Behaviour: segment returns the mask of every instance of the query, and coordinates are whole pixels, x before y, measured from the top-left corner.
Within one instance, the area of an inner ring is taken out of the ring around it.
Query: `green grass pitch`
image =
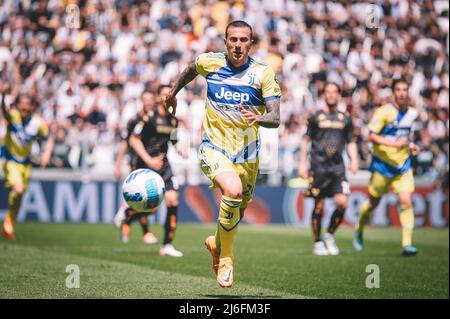
[[[138,224],[134,224],[130,242],[126,245],[119,242],[119,232],[111,225],[21,223],[17,225],[17,240],[12,243],[0,238],[0,298],[448,298],[449,268],[449,230],[418,229],[413,240],[420,250],[418,257],[400,257],[400,230],[369,228],[366,233],[366,250],[361,253],[354,252],[351,245],[352,229],[347,227],[338,230],[337,241],[341,249],[341,256],[313,256],[310,229],[284,226],[267,226],[261,227],[241,225],[235,245],[235,286],[230,289],[222,289],[216,284],[211,265],[211,257],[204,247],[203,239],[214,232],[214,225],[180,224],[174,244],[186,254],[183,258],[161,257],[157,254],[159,245],[145,245],[141,239],[141,231]],[[66,287],[66,267],[70,264],[77,264],[80,270],[80,289],[70,289]],[[380,288],[366,288],[366,267],[369,263],[378,265],[380,272]],[[153,229],[158,237],[162,237],[162,225],[154,225]]]

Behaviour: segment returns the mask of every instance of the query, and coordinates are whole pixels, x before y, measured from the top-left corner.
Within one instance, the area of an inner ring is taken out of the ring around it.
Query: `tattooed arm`
[[[185,69],[175,83],[170,92],[167,96],[165,100],[166,108],[172,107],[172,114],[175,115],[176,111],[177,104],[176,95],[180,90],[195,78],[198,74],[196,70],[196,64],[193,60]]]
[[[257,115],[244,108],[242,102],[240,106],[241,113],[243,117],[249,124],[251,127],[254,123],[258,123],[260,126],[268,128],[278,128],[280,124],[280,99],[278,98],[266,102],[266,113],[262,115]]]
[[[7,123],[11,123],[11,117],[6,107],[5,102],[5,98],[8,92],[9,88],[9,86],[5,83],[0,83],[0,92],[1,96],[0,107],[1,112]]]
[[[278,98],[266,102],[266,113],[262,115],[258,116],[258,117],[257,121],[260,126],[268,128],[278,128],[280,124],[280,99]]]

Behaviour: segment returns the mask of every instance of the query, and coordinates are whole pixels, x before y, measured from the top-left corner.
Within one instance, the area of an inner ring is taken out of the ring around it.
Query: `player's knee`
[[[25,192],[25,189],[23,185],[21,184],[14,184],[12,188],[12,189],[18,196],[22,196]]]
[[[236,199],[242,199],[243,189],[242,182],[238,174],[229,172],[224,173],[220,174],[215,178],[215,183],[219,186],[221,190],[223,195],[229,198]]]
[[[168,191],[165,196],[166,204],[169,207],[174,207],[179,205],[179,196],[178,192],[171,190],[172,191]]]
[[[345,210],[347,208],[348,202],[347,196],[341,195],[343,196],[338,196],[335,198],[335,202],[338,210],[341,211]]]
[[[400,200],[400,206],[403,207],[411,207],[412,205],[412,197],[410,196],[404,196],[402,197],[401,195]]]
[[[242,190],[242,185],[238,184],[232,184],[226,185],[226,187],[224,189],[224,195],[230,198],[235,199],[242,199],[243,189]]]
[[[324,200],[322,199],[318,199],[320,200],[316,200],[314,209],[313,210],[313,215],[322,216],[323,210]]]

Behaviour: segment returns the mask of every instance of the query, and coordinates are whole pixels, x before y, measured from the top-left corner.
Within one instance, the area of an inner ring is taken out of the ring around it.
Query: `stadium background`
[[[353,223],[367,184],[367,168],[370,159],[366,125],[374,109],[390,98],[390,78],[403,75],[411,82],[410,92],[413,104],[420,112],[420,119],[415,130],[415,141],[424,151],[414,161],[418,189],[414,199],[417,226],[447,227],[448,223],[448,191],[440,188],[442,180],[448,170],[448,114],[449,106],[448,37],[448,1],[284,1],[280,0],[260,1],[89,1],[31,1],[5,0],[0,6],[0,80],[10,83],[13,93],[26,92],[35,96],[41,113],[50,124],[57,141],[49,169],[37,170],[18,219],[52,222],[110,222],[120,200],[119,183],[114,177],[114,159],[119,143],[119,132],[140,107],[139,98],[145,86],[153,88],[173,81],[189,61],[201,52],[222,50],[224,27],[232,19],[244,19],[254,27],[255,39],[252,56],[271,65],[278,75],[283,93],[281,110],[282,124],[278,132],[262,129],[262,168],[254,204],[245,218],[248,223],[277,223],[309,224],[310,203],[304,202],[301,194],[302,184],[295,180],[300,138],[305,133],[305,118],[323,105],[319,95],[325,81],[335,81],[343,87],[343,98],[340,108],[352,114],[357,133],[361,172],[350,179],[355,188],[345,222]],[[180,120],[179,143],[190,155],[183,159],[172,149],[169,156],[181,187],[180,221],[214,221],[216,212],[216,198],[208,192],[197,162],[196,150],[200,141],[206,84],[199,78],[179,94],[178,116]],[[372,222],[379,225],[398,225],[395,196],[388,196]],[[0,219],[6,208],[6,192],[0,187]],[[164,220],[163,209],[156,220]],[[39,154],[39,146],[35,144],[34,154]],[[128,172],[125,164],[121,175]],[[0,135],[5,133],[2,125]]]

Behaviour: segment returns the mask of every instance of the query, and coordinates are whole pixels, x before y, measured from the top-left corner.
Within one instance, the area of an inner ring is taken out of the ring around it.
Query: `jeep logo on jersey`
[[[248,93],[241,93],[237,92],[227,91],[222,87],[220,91],[220,93],[215,92],[215,97],[219,99],[232,100],[239,102],[246,102],[250,100],[250,97]]]

